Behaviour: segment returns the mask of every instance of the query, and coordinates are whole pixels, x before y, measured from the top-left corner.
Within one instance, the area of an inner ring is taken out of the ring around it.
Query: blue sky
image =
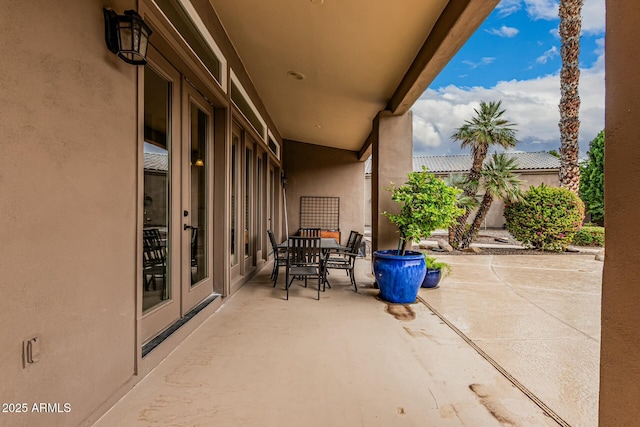
[[[516,124],[519,143],[515,149],[521,151],[547,151],[559,148],[558,107],[560,96],[559,72],[561,67],[560,40],[557,31],[559,22],[557,0],[502,0],[494,11],[438,76],[413,107],[414,139],[414,155],[467,154],[469,150],[460,150],[459,143],[450,139],[450,135],[467,120],[472,117],[481,100],[488,101],[502,100],[506,118]],[[583,156],[588,149],[588,144],[604,126],[604,46],[605,0],[584,0],[580,59],[581,73],[579,92],[581,99],[580,151]]]

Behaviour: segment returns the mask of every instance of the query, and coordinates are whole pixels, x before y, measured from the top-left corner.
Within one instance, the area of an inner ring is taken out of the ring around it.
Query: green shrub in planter
[[[562,251],[572,242],[575,234],[581,227],[584,216],[584,203],[577,195],[566,189],[549,187],[542,184],[538,187],[530,187],[529,191],[525,193],[523,201],[519,202],[506,203],[504,211],[507,228],[514,237],[527,246],[548,251]]]
[[[425,259],[426,265],[428,269],[439,269],[442,273],[442,277],[448,276],[451,272],[451,268],[449,264],[445,262],[439,261],[438,262],[436,258],[429,256],[426,252],[422,251],[425,253]]]
[[[589,226],[585,225],[576,233],[573,239],[573,244],[580,246],[604,246],[605,240],[605,231],[604,227],[596,226]]]
[[[413,241],[418,241],[422,238],[430,236],[433,231],[438,228],[446,228],[455,223],[457,217],[464,213],[463,209],[457,207],[457,196],[462,190],[447,186],[443,180],[430,173],[423,167],[422,172],[412,172],[408,174],[408,181],[400,186],[392,185],[386,189],[392,192],[392,200],[397,202],[401,205],[398,213],[383,212],[390,222],[398,227],[399,232],[398,255],[403,255],[407,246]]]

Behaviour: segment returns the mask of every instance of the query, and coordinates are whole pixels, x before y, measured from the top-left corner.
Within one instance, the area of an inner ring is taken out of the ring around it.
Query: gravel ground
[[[605,249],[597,247],[577,247],[571,246],[570,251],[562,252],[552,252],[529,249],[519,249],[507,247],[500,247],[490,248],[482,247],[480,255],[547,255],[551,254],[564,255],[591,255]],[[499,229],[488,229],[486,230],[480,230],[479,234],[474,243],[482,244],[503,245],[508,246],[517,245],[521,246],[523,244],[515,239],[507,230]],[[464,252],[455,250],[449,253],[443,252],[449,255],[477,255],[472,252]],[[433,233],[431,239],[442,239],[447,240],[448,237],[446,233]],[[496,239],[506,240],[506,242],[497,240]]]

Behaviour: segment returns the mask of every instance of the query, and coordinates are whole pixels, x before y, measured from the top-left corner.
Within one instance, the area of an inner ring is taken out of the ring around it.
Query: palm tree
[[[479,203],[476,197],[466,195],[467,186],[475,185],[477,189],[477,182],[470,182],[465,174],[454,173],[445,178],[444,180],[447,186],[456,188],[463,191],[457,195],[457,207],[464,209],[466,213],[467,209],[471,210],[478,207]],[[450,245],[454,240],[456,225],[455,223],[448,228],[448,238]]]
[[[559,124],[561,145],[560,149],[561,159],[559,178],[561,187],[566,188],[577,194],[579,190],[580,171],[578,163],[579,152],[578,139],[580,122],[579,118],[580,100],[578,92],[579,79],[580,75],[579,64],[581,21],[581,11],[584,0],[560,0],[559,11],[560,22],[559,27],[559,33],[561,40],[561,51],[562,67],[560,76],[561,92],[561,98],[559,106],[560,114],[560,120]]]
[[[502,200],[515,201],[522,199],[522,194],[520,188],[521,181],[514,172],[518,167],[514,158],[508,157],[504,154],[494,154],[489,163],[485,166],[481,172],[481,184],[485,191],[485,193],[470,228],[465,234],[459,246],[459,249],[468,248],[471,243],[476,237],[483,221],[490,208],[492,203],[495,198]]]
[[[461,141],[461,148],[471,147],[472,151],[473,162],[467,178],[470,184],[466,187],[464,195],[470,197],[475,197],[481,172],[490,145],[498,145],[505,148],[513,147],[517,142],[514,125],[502,117],[506,110],[501,110],[501,101],[492,101],[488,103],[481,101],[479,110],[474,108],[475,117],[469,120],[452,135],[452,139]],[[465,224],[472,209],[466,208],[464,214],[459,217],[453,238],[449,243],[454,247],[460,245],[465,229]]]

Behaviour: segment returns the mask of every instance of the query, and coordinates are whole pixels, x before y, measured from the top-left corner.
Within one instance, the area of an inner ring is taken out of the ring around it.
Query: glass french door
[[[244,272],[250,270],[255,264],[255,251],[254,208],[254,148],[255,144],[251,139],[245,142],[244,159],[244,200],[243,209],[244,213],[243,218],[244,231],[243,235],[244,261]]]
[[[180,300],[180,283],[181,235],[177,231],[179,215],[176,195],[180,193],[181,132],[180,105],[181,100],[180,93],[181,80],[179,72],[160,56],[153,48],[148,47],[149,63],[144,66],[144,131],[142,180],[143,186],[142,275],[142,313],[141,330],[143,343],[180,318],[181,313]]]
[[[230,277],[234,278],[240,275],[239,250],[240,243],[239,222],[239,190],[239,172],[240,168],[239,165],[241,142],[241,132],[240,128],[234,125],[232,128],[232,137],[230,155],[230,186],[231,184],[230,193],[230,245],[229,249],[230,253]]]
[[[255,200],[256,222],[256,260],[266,260],[266,230],[265,226],[266,222],[265,205],[266,202],[265,193],[266,186],[265,181],[265,175],[266,154],[261,150],[257,150],[256,161]]]
[[[182,254],[182,307],[184,314],[213,292],[211,238],[212,211],[210,202],[213,198],[212,174],[213,128],[213,108],[188,84],[184,84],[183,90],[182,199]]]
[[[142,180],[143,184],[142,277],[142,319],[141,324],[142,342],[147,341],[178,320],[197,304],[213,292],[213,257],[211,252],[213,175],[213,109],[190,85],[182,81],[180,73],[150,46],[148,54],[149,62],[144,68],[144,132]]]
[[[275,232],[276,230],[275,203],[276,197],[276,172],[275,168],[273,164],[269,164],[268,182],[267,215],[267,228]]]

